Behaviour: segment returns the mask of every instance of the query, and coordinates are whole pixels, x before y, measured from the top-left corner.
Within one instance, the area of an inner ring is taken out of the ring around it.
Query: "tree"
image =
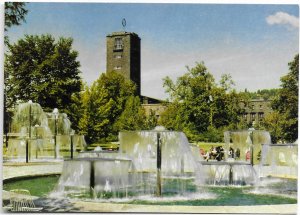
[[[283,136],[285,140],[289,142],[293,142],[298,139],[298,101],[299,79],[299,53],[294,58],[294,60],[288,64],[289,66],[289,71],[287,75],[281,77],[281,88],[277,97],[272,104],[272,108],[277,111],[281,115],[284,117],[285,125],[282,129],[283,129]]]
[[[285,120],[282,114],[281,114],[276,110],[266,115],[264,119],[262,125],[263,123],[264,128],[270,132],[271,139],[273,143],[283,142],[284,133],[283,130],[285,126]]]
[[[9,30],[7,29],[14,25],[20,25],[21,23],[26,21],[25,18],[25,17],[28,12],[25,8],[26,3],[22,2],[5,2],[5,25],[4,30],[7,31]],[[6,36],[5,35],[4,41],[6,45],[9,43],[8,37]]]
[[[25,22],[25,15],[29,12],[25,8],[26,3],[22,2],[5,2],[5,31],[7,31],[9,27],[13,26],[14,25],[19,25],[23,22]]]
[[[235,84],[233,80],[232,81],[232,76],[229,74],[222,74],[221,77],[220,83],[221,89],[222,87],[225,91],[229,91],[233,89],[232,88]]]
[[[51,111],[55,108],[57,108],[62,112],[69,114],[71,113],[70,106],[73,102],[72,97],[73,93],[78,93],[81,89],[81,81],[79,68],[80,64],[77,60],[78,52],[71,49],[73,40],[70,38],[61,38],[56,42],[52,36],[48,35],[35,36],[31,35],[26,35],[24,39],[21,39],[14,44],[8,44],[8,52],[5,57],[5,93],[6,97],[5,102],[5,106],[8,108],[14,107],[18,102],[26,102],[29,100],[39,103],[46,111]]]
[[[164,126],[169,129],[180,130],[184,131],[188,137],[193,139],[194,135],[199,135],[199,132],[206,130],[209,125],[210,106],[209,103],[210,93],[210,89],[213,87],[214,81],[212,76],[207,70],[203,63],[198,63],[195,67],[191,69],[187,67],[188,72],[182,76],[177,79],[175,84],[168,76],[164,80],[164,87],[166,88],[166,92],[169,93],[171,100],[174,103],[167,108],[165,115],[163,113],[161,121],[164,122]],[[172,114],[169,117],[166,113],[167,113]]]
[[[207,70],[203,62],[201,63],[197,63],[194,68],[187,68],[189,71],[177,79],[175,84],[168,76],[164,80],[164,86],[169,94],[172,102],[167,109],[162,115],[160,122],[168,129],[180,130],[184,131],[190,140],[199,140],[211,136],[210,134],[202,135],[207,131],[214,135],[216,133],[214,128],[219,129],[219,134],[224,127],[237,124],[239,120],[238,116],[240,111],[239,104],[239,98],[235,91],[231,90],[231,86],[233,82],[230,75],[226,75],[221,81],[221,86],[218,86],[215,82],[213,77]],[[211,140],[215,140],[217,138],[211,138]]]
[[[19,2],[5,2],[5,23],[4,30],[7,31],[9,30],[7,29],[14,25],[19,25],[23,22],[25,22],[25,16],[28,12],[29,11],[25,9],[25,4],[27,3]],[[3,120],[4,133],[7,135],[10,126],[9,121],[11,120],[12,116],[12,110],[10,110],[7,106],[7,104],[4,104],[4,122]],[[7,45],[9,44],[9,40],[7,36],[5,36],[4,39],[4,44]],[[6,95],[6,89],[4,89],[4,100],[5,102],[7,98]],[[4,74],[4,80],[7,80],[8,78],[6,74]],[[6,135],[6,141],[8,141],[8,137]]]
[[[143,126],[143,129],[147,130],[151,130],[155,128],[158,124],[158,119],[155,113],[155,111],[151,110],[150,111],[150,112],[148,116],[146,116],[146,120]]]
[[[257,99],[272,100],[276,97],[279,91],[279,89],[261,89],[263,90],[258,90],[254,92],[244,91],[246,92],[241,92],[241,95],[242,93],[244,97],[247,97],[247,100],[253,99]]]
[[[83,90],[86,88],[85,84],[82,84],[82,91],[73,93],[71,97],[71,102],[67,111],[68,118],[69,118],[72,124],[72,128],[76,131],[79,132],[79,123],[80,119],[84,114],[84,110],[82,98],[85,91]]]
[[[146,118],[145,111],[141,106],[140,99],[138,96],[130,96],[126,101],[124,110],[120,116],[117,120],[114,126],[116,131],[127,130],[140,130],[140,129],[145,127]]]
[[[135,87],[134,83],[126,79],[121,75],[115,72],[107,72],[106,74],[102,74],[99,79],[94,82],[90,88],[87,87],[82,95],[83,109],[83,115],[80,120],[79,123],[80,132],[86,135],[88,143],[99,141],[112,141],[117,140],[118,130],[123,127],[127,128],[128,124],[124,124],[124,118],[131,114],[129,108],[134,107],[136,112],[139,110],[136,99],[134,96],[135,91]],[[122,114],[125,108],[125,112],[122,116]],[[122,118],[120,119],[121,114]]]

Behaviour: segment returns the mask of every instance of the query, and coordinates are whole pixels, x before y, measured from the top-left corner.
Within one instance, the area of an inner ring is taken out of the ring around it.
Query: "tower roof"
[[[119,31],[121,32],[112,32],[112,33],[107,35],[106,37],[113,37],[118,36],[131,35],[137,37],[139,36],[135,33],[133,32]]]

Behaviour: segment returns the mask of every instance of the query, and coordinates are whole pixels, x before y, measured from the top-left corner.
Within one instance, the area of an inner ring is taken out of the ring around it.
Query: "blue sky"
[[[299,51],[299,5],[282,5],[220,4],[149,4],[141,3],[137,4],[129,3],[40,3],[34,2],[27,5],[29,11],[24,24],[10,28],[7,34],[12,42],[21,38],[26,34],[52,34],[57,38],[61,36],[74,38],[74,49],[79,51],[79,60],[81,64],[82,77],[89,85],[98,78],[101,73],[105,72],[106,62],[106,34],[117,31],[124,31],[120,21],[125,17],[127,21],[126,31],[135,32],[141,37],[142,47],[142,94],[157,98],[167,98],[161,83],[164,77],[169,76],[174,80],[186,72],[185,66],[194,66],[196,62],[204,61],[208,69],[218,81],[222,74],[229,72],[236,84],[235,88],[239,90],[247,89],[252,91],[257,89],[276,88],[280,86],[280,77],[288,72],[287,64]]]

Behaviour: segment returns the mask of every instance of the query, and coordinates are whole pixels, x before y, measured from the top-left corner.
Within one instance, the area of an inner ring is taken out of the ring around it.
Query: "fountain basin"
[[[252,186],[233,187],[223,186],[207,186],[207,191],[197,195],[192,195],[188,197],[170,196],[159,198],[148,196],[144,196],[124,198],[123,200],[115,198],[116,199],[91,199],[89,196],[83,200],[88,204],[88,202],[94,202],[99,204],[101,202],[115,202],[115,207],[121,203],[125,203],[129,205],[135,204],[136,205],[168,205],[177,206],[181,205],[194,206],[216,206],[220,205],[224,206],[229,205],[233,206],[250,205],[268,205],[297,204],[297,180],[286,180],[272,178],[268,178],[266,181],[267,185],[264,185],[265,188]],[[17,189],[24,188],[29,190],[32,195],[45,198],[45,196],[55,185],[59,179],[56,175],[43,177],[37,177],[29,179],[22,179],[4,182],[4,190]],[[43,185],[47,185],[42,187],[37,187],[36,184]],[[108,207],[105,212],[109,212]],[[143,212],[141,208],[139,212]],[[266,183],[263,180],[262,183]],[[113,206],[110,210],[113,210]]]
[[[200,161],[203,167],[204,171],[208,176],[206,182],[206,184],[213,185],[254,185],[257,181],[257,175],[255,171],[255,170],[251,164],[247,162],[237,161],[232,161],[228,162],[224,161]]]

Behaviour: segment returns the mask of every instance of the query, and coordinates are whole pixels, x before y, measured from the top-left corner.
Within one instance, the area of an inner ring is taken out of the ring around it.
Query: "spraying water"
[[[99,150],[87,153],[81,153],[77,159],[65,161],[63,173],[56,189],[51,195],[69,196],[70,192],[77,193],[86,194],[90,191],[92,198],[113,198],[120,197],[125,198],[129,196],[145,196],[180,195],[182,196],[199,191],[200,187],[205,181],[205,177],[202,171],[201,164],[194,157],[186,137],[182,132],[166,131],[162,126],[151,131],[119,132],[120,148],[119,153],[109,153]],[[84,169],[88,172],[80,172],[78,165],[85,165]],[[78,187],[85,187],[85,192],[78,191]],[[76,177],[71,184],[69,178]]]
[[[16,107],[12,121],[10,133],[8,133],[8,146],[7,151],[5,154],[5,158],[13,161],[24,161],[26,158],[26,162],[31,161],[57,158],[58,159],[63,157],[60,154],[61,149],[75,152],[76,149],[83,149],[86,144],[83,136],[74,134],[74,131],[72,130],[70,121],[65,113],[59,113],[57,109],[52,113],[46,113],[39,104],[28,101],[30,102],[20,104]],[[74,147],[71,150],[71,141]]]

